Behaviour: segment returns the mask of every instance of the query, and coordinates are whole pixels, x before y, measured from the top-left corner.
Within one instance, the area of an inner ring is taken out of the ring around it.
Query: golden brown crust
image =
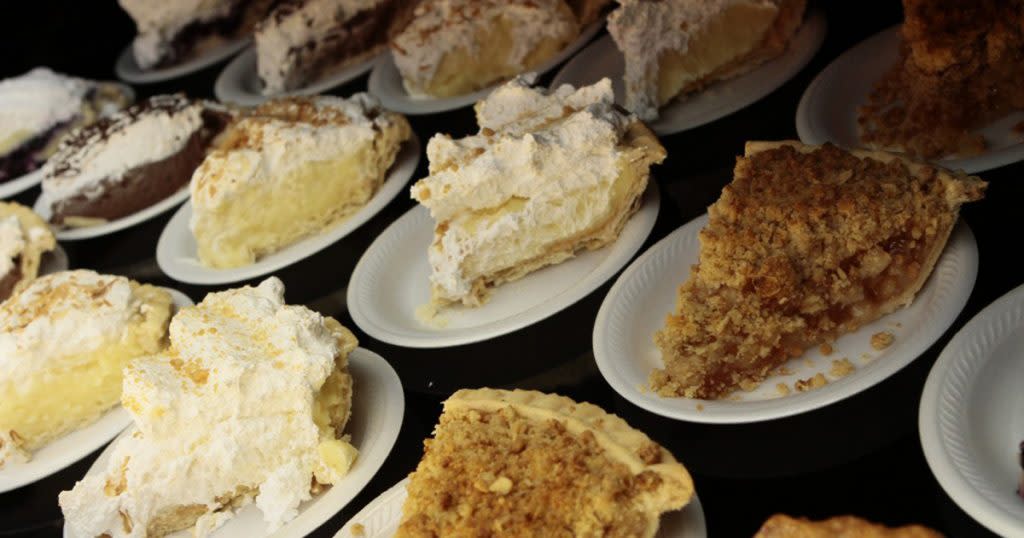
[[[863,141],[876,147],[900,149],[914,155],[936,158],[951,154],[968,155],[979,153],[985,149],[985,139],[974,130],[1012,111],[1024,108],[1024,0],[904,0],[905,21],[901,29],[902,40],[899,61],[876,85],[867,104],[861,109],[858,120]]]
[[[735,168],[735,178],[709,210],[709,224],[701,233],[700,261],[679,291],[677,309],[656,336],[666,367],[651,374],[652,387],[663,395],[718,399],[738,388],[751,389],[786,361],[909,303],[929,276],[956,222],[960,203],[980,199],[986,184],[979,179],[882,152],[845,151],[830,145],[815,147],[793,142],[750,142]]]
[[[795,518],[782,514],[776,514],[766,521],[754,538],[942,538],[944,535],[919,525],[910,525],[894,528],[885,527],[854,516],[839,516],[820,521],[811,521],[805,518]]]

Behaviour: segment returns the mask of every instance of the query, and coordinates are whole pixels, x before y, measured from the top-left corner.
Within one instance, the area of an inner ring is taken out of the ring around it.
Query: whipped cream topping
[[[21,223],[18,217],[14,215],[11,215],[0,219],[0,280],[8,275],[15,267],[15,258],[22,253],[26,245],[26,239],[22,229]]]
[[[332,32],[359,13],[373,8],[387,0],[309,0],[299,1],[291,0],[280,5],[257,28],[254,36],[258,73],[264,83],[263,94],[272,95],[287,91],[289,80],[296,68],[300,57],[295,52],[303,47],[312,46],[331,37]]]
[[[298,504],[311,498],[310,488],[315,469],[323,463],[317,448],[321,436],[312,416],[315,395],[331,373],[340,350],[338,335],[328,328],[322,316],[302,306],[285,305],[283,283],[273,276],[259,285],[210,294],[199,305],[181,310],[170,323],[170,347],[165,353],[137,360],[126,370],[122,402],[134,419],[137,431],[117,442],[105,472],[88,476],[58,497],[68,526],[78,536],[144,537],[149,523],[163,511],[181,506],[197,505],[220,509],[217,497],[249,491],[242,504],[255,501],[272,532],[296,515]],[[232,516],[231,508],[201,516],[193,533],[199,537],[211,532]]]
[[[624,131],[636,119],[615,109],[611,80],[605,79],[592,86],[576,89],[566,84],[552,91],[529,88],[531,78],[519,77],[497,89],[476,107],[481,133],[456,140],[442,134],[435,135],[427,145],[430,175],[412,186],[412,196],[429,209],[436,222],[444,228],[427,253],[432,267],[431,283],[445,297],[456,300],[469,294],[475,279],[484,268],[505,268],[523,253],[507,240],[537,227],[540,222],[563,222],[567,228],[583,229],[590,224],[586,217],[607,207],[607,203],[589,203],[582,194],[588,192],[607,197],[618,174],[618,161],[623,151],[619,144]],[[474,221],[473,215],[501,207],[515,200],[522,206],[502,213],[486,226]]]
[[[135,22],[137,29],[137,35],[133,43],[133,54],[138,65],[144,69],[152,68],[173,54],[172,42],[188,24],[207,22],[228,16],[241,0],[117,0],[121,6]]]
[[[132,291],[129,279],[120,276],[102,275],[86,269],[54,273],[37,278],[23,290],[0,305],[0,379],[12,383],[15,387],[28,384],[28,380],[38,371],[58,365],[63,368],[72,368],[76,364],[68,363],[69,358],[80,356],[120,337],[126,326],[147,306]]]
[[[380,128],[393,120],[390,115],[383,114],[378,100],[367,93],[358,93],[347,99],[330,96],[323,96],[272,101],[252,111],[229,126],[223,139],[230,141],[228,146],[214,149],[193,174],[190,185],[191,199],[194,206],[192,225],[194,231],[197,215],[206,210],[211,210],[229,201],[242,190],[253,184],[273,181],[310,162],[335,158],[341,149],[373,140]]]
[[[59,148],[43,167],[42,189],[45,196],[52,202],[80,196],[95,198],[104,192],[106,184],[115,183],[128,171],[142,165],[162,160],[180,151],[194,133],[203,127],[203,103],[191,101],[181,95],[160,95],[74,132]]]
[[[73,120],[81,110],[83,100],[91,89],[95,87],[94,83],[81,79],[62,75],[45,68],[36,68],[23,75],[0,81],[0,155],[9,152],[31,137],[41,134],[58,125]]]
[[[690,39],[704,30],[717,14],[734,4],[745,3],[773,4],[772,0],[619,0],[621,5],[609,15],[608,31],[625,57],[625,71],[626,107],[643,120],[651,120],[658,117],[657,89],[660,56],[666,51],[674,50],[683,53],[687,52]]]
[[[501,17],[514,21],[517,30],[509,60],[521,70],[528,68],[522,63],[542,39],[560,36],[577,30],[575,18],[557,16],[564,0],[426,0],[416,8],[413,21],[394,39],[391,47],[395,64],[402,75],[407,91],[412,95],[424,96],[420,89],[431,80],[446,55],[457,50],[465,50],[470,55],[477,55],[482,46],[481,40],[491,38],[487,30],[493,19]]]

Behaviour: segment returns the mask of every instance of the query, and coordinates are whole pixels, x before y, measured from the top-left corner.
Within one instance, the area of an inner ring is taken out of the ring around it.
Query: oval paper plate
[[[190,228],[192,206],[190,202],[181,207],[164,228],[157,246],[156,258],[160,269],[170,277],[182,282],[207,285],[232,283],[267,274],[308,257],[338,241],[372,218],[402,191],[415,171],[420,157],[420,144],[414,133],[401,149],[384,182],[368,203],[348,218],[338,223],[334,227],[303,239],[281,250],[258,259],[254,264],[230,269],[217,269],[204,266],[199,262],[195,240]]]
[[[860,147],[861,143],[858,135],[857,116],[858,108],[866,103],[873,86],[897,60],[900,38],[897,25],[871,37],[842,54],[817,76],[804,92],[796,113],[797,131],[802,142],[809,144],[832,143],[842,147]],[[947,158],[934,161],[945,167],[975,173],[991,169],[1024,159],[1024,139],[1013,131],[1013,126],[1024,120],[1024,112],[1017,112],[995,122],[981,130],[989,144],[989,149],[983,154],[965,158]]]
[[[151,206],[135,213],[115,220],[92,226],[73,228],[54,228],[54,234],[58,240],[69,241],[89,239],[110,234],[133,226],[156,217],[165,212],[179,205],[189,198],[189,191],[187,186],[174,194]],[[42,217],[45,221],[49,221],[52,215],[50,202],[45,195],[41,194],[34,204],[33,210]]]
[[[536,323],[576,303],[615,275],[641,247],[653,228],[659,209],[659,197],[656,184],[652,179],[648,184],[640,209],[626,224],[619,238],[613,243],[599,250],[584,252],[565,262],[541,269],[513,282],[506,283],[494,289],[488,302],[477,308],[450,307],[437,314],[446,322],[443,327],[423,324],[416,316],[416,309],[429,302],[430,292],[427,252],[434,236],[434,222],[426,208],[418,205],[393,223],[371,244],[354,269],[347,293],[348,308],[356,324],[370,336],[387,343],[414,348],[438,348],[483,341]]]
[[[695,128],[726,116],[754,103],[770,94],[800,72],[818,51],[825,37],[827,24],[824,14],[819,10],[813,10],[799,29],[782,55],[742,75],[715,83],[683,99],[675,99],[661,108],[657,119],[646,123],[657,135],[667,135]],[[606,77],[611,79],[617,103],[622,106],[626,98],[623,81],[624,59],[610,35],[605,35],[590,45],[566,64],[554,78],[551,87],[555,88],[563,84],[578,86],[593,84]]]
[[[119,404],[94,422],[78,430],[69,433],[49,443],[33,453],[31,459],[25,463],[8,464],[0,469],[0,494],[31,483],[51,475],[82,459],[114,438],[132,423],[131,417]],[[176,310],[193,305],[190,298],[176,290],[164,288],[170,293]]]
[[[397,531],[401,518],[403,505],[407,497],[406,487],[410,479],[406,478],[380,495],[358,513],[336,534],[334,538],[391,538]],[[706,538],[707,534],[702,506],[698,497],[695,494],[691,501],[684,509],[667,513],[662,516],[656,538]],[[362,526],[362,532],[357,534],[352,529],[357,525]]]
[[[933,367],[924,388],[919,416],[921,442],[927,462],[942,487],[961,508],[980,523],[1001,536],[1024,536],[1024,501],[1016,492],[1021,473],[1019,448],[1024,435],[1024,286],[1020,286],[988,306],[963,327],[948,344]]]
[[[247,45],[250,41],[247,36],[226,42],[221,45],[180,63],[165,67],[145,70],[138,66],[132,52],[132,43],[128,44],[118,57],[115,64],[115,72],[118,78],[130,83],[155,83],[169,80],[190,74],[223,61],[235,54]]]
[[[594,327],[593,346],[596,361],[601,373],[615,391],[636,405],[656,414],[675,419],[703,423],[750,423],[795,415],[825,406],[856,394],[886,379],[914,360],[940,338],[966,304],[977,276],[978,252],[974,236],[964,222],[958,223],[931,275],[910,306],[899,310],[840,338],[832,344],[833,352],[827,357],[812,349],[785,365],[788,375],[772,375],[752,392],[736,392],[733,399],[709,400],[661,397],[649,389],[648,378],[653,369],[662,367],[661,354],[653,342],[654,333],[663,327],[666,315],[674,311],[678,287],[686,280],[690,267],[698,262],[699,246],[698,234],[708,221],[706,214],[677,229],[642,255],[623,273],[607,295],[599,311]],[[782,382],[791,387],[797,380],[810,378],[823,373],[829,381],[828,385],[806,392],[791,392],[783,396],[776,386]],[[896,336],[893,344],[881,352],[870,345],[872,335],[884,331]],[[842,378],[831,374],[832,362],[843,358],[848,359],[856,369]]]
[[[228,537],[246,537],[301,538],[312,532],[338,512],[360,492],[383,464],[397,439],[404,415],[404,395],[398,375],[382,357],[364,348],[358,348],[349,355],[349,368],[354,384],[352,415],[344,432],[351,435],[352,443],[359,451],[358,457],[347,475],[318,495],[300,505],[297,516],[274,533],[270,533],[259,509],[251,503],[243,507],[225,524],[209,535],[211,538]],[[104,471],[113,449],[113,443],[99,456],[86,475],[93,475]],[[169,538],[186,538],[192,536],[191,528],[168,535]],[[65,538],[74,538],[66,526],[64,532]],[[120,436],[128,435],[135,428],[131,428]]]
[[[380,54],[375,54],[370,57],[317,80],[300,88],[272,96],[262,95],[262,82],[258,74],[255,48],[250,46],[230,62],[219,75],[215,83],[214,92],[218,100],[246,106],[258,105],[272,98],[288,96],[315,95],[326,91],[350,81],[366,73],[371,69]]]
[[[501,83],[497,83],[478,91],[458,96],[445,98],[418,97],[410,96],[404,88],[402,78],[389,51],[377,59],[368,81],[368,92],[379,98],[385,108],[407,114],[415,115],[437,113],[456,109],[471,105],[484,98]],[[603,27],[604,20],[589,24],[577,38],[559,53],[533,70],[539,74],[546,73],[579,50]]]

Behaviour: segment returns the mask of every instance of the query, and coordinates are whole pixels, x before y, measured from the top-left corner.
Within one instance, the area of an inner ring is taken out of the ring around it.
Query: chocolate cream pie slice
[[[116,405],[121,397],[123,368],[139,357],[158,352],[166,346],[167,327],[172,307],[171,297],[166,291],[152,286],[139,284],[124,277],[98,274],[91,271],[78,270],[54,273],[37,278],[0,305],[0,403],[0,464],[27,461],[32,452],[58,437],[88,424]]]
[[[233,517],[237,509],[254,502],[272,533],[296,516],[300,504],[345,476],[358,454],[343,432],[350,416],[353,385],[348,369],[348,354],[358,346],[355,337],[335,320],[301,306],[285,304],[282,281],[272,277],[259,285],[209,294],[200,304],[179,311],[170,323],[170,346],[166,351],[137,360],[126,368],[122,403],[134,419],[134,432],[116,441],[105,470],[86,477],[58,496],[67,528],[74,536],[157,537],[191,527],[190,535],[205,536]]]
[[[424,456],[411,476],[397,538],[449,536],[610,536],[653,537],[658,531],[660,514],[683,508],[695,493],[689,473],[668,451],[618,417],[588,403],[579,403],[562,396],[522,390],[460,390],[447,399],[433,438],[424,442]]]
[[[412,96],[448,97],[469,93],[535,68],[559,52],[579,35],[580,26],[571,8],[562,0],[424,0],[415,11],[413,20],[391,43],[392,54],[406,90]]]
[[[14,293],[28,285],[37,277],[43,255],[56,248],[56,240],[47,223],[30,209],[14,202],[0,202],[0,302],[4,301]]]
[[[265,18],[277,0],[117,0],[136,24],[137,34],[132,44],[132,51],[136,64],[144,70],[166,67],[176,64],[223,44],[228,40],[248,35],[260,20]]]
[[[246,114],[230,125],[221,140],[195,173],[191,181],[193,213],[190,225],[196,239],[199,261],[208,267],[227,268],[248,265],[305,237],[326,230],[350,216],[368,202],[383,182],[402,145],[411,135],[410,126],[404,116],[381,109],[377,99],[367,94],[357,94],[348,99],[326,96],[272,100]]]
[[[625,106],[646,121],[658,118],[658,109],[673,100],[718,81],[739,75],[783,53],[802,21],[806,0],[620,0],[620,5],[609,17],[608,30],[625,59]]]
[[[700,260],[678,291],[677,306],[655,338],[665,366],[651,373],[650,384],[660,395],[710,399],[724,397],[737,389],[751,390],[776,369],[810,348],[825,344],[912,302],[930,274],[951,233],[961,204],[981,199],[987,184],[980,179],[882,152],[842,150],[832,145],[812,146],[787,142],[747,142],[745,156],[737,160],[733,180],[709,209],[709,222],[700,234]]]
[[[119,113],[73,133],[45,165],[42,186],[43,195],[51,205],[51,222],[59,226],[72,227],[88,226],[124,217],[146,208],[176,193],[187,185],[194,171],[205,157],[208,146],[228,121],[230,115],[226,110],[212,103],[191,100],[179,95],[159,95]]]
[[[56,73],[40,66],[20,76],[0,81],[0,184],[36,170],[54,153],[62,140],[71,130],[93,123],[98,119],[127,107],[130,103],[130,97],[121,86],[111,83],[89,81]]]
[[[439,133],[428,142],[429,175],[412,186],[412,196],[429,210],[436,224],[434,242],[429,246],[431,304],[438,307],[456,303],[475,307],[485,302],[492,287],[520,278],[540,268],[565,261],[581,251],[601,248],[617,239],[625,224],[638,208],[650,174],[650,165],[663,161],[666,151],[645,125],[616,106],[610,80],[577,89],[566,84],[553,91],[530,88],[531,78],[520,77],[502,86],[475,107],[480,133],[456,140]]]
[[[263,84],[263,94],[270,96],[299,88],[326,75],[370,58],[386,48],[388,41],[396,36],[408,23],[418,2],[413,0],[285,0],[257,27],[254,37],[258,72]]]

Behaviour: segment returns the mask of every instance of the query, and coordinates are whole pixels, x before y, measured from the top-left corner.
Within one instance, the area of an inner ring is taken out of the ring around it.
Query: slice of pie
[[[808,146],[795,142],[748,142],[745,156],[737,160],[733,181],[709,209],[710,222],[700,234],[700,258],[678,293],[676,309],[655,337],[665,365],[651,374],[651,385],[660,395],[720,399],[736,389],[753,389],[771,372],[811,347],[817,347],[910,303],[928,278],[956,222],[961,204],[982,198],[986,184],[979,179],[881,152],[845,151],[830,145]]]
[[[248,35],[259,21],[265,17],[277,0],[118,0],[118,2],[136,24],[137,34],[132,44],[133,58],[141,69],[152,69],[174,65],[223,44],[228,40]]]
[[[949,155],[972,155],[984,151],[987,141],[975,130],[1016,110],[1024,110],[1024,2],[997,0],[903,0],[905,20],[901,28],[900,57],[896,64],[877,82],[868,102],[860,111],[858,119],[862,141],[874,147],[895,149],[926,158],[937,158]]]
[[[121,218],[151,206],[178,192],[187,185],[193,172],[206,155],[207,148],[226,123],[230,114],[216,104],[188,99],[181,95],[158,95],[70,134],[43,168],[42,193],[51,205],[51,223],[67,227],[83,227]]]
[[[127,368],[122,401],[135,422],[134,431],[116,442],[105,470],[85,477],[58,497],[67,527],[75,536],[156,537],[192,527],[195,536],[205,536],[232,517],[235,509],[254,502],[272,532],[296,516],[299,504],[345,475],[357,454],[343,433],[351,410],[352,380],[347,369],[347,356],[358,345],[354,336],[334,319],[322,316],[302,306],[286,305],[281,281],[273,277],[258,285],[209,294],[199,305],[181,310],[170,323],[170,347],[164,352],[138,360]]]
[[[274,95],[298,88],[321,77],[372,57],[386,48],[388,40],[396,36],[410,20],[417,1],[407,0],[285,0],[257,27],[254,37],[258,73],[263,83],[263,94]]]
[[[410,125],[403,116],[382,109],[378,101],[368,94],[358,94],[348,99],[328,96],[274,100],[264,104],[234,122],[227,130],[223,138],[194,174],[191,184],[193,211],[191,227],[197,242],[199,261],[205,265],[217,268],[237,267],[253,263],[259,257],[276,251],[304,237],[332,227],[367,203],[383,182],[402,145],[411,135]]]
[[[571,8],[562,0],[424,0],[415,11],[413,21],[390,43],[394,61],[402,77],[406,91],[413,96],[448,97],[469,93],[537,67],[565,48],[579,33],[579,24]]]
[[[0,302],[4,301],[16,291],[22,289],[34,280],[38,274],[42,257],[45,253],[56,249],[56,241],[52,232],[44,220],[30,209],[19,204],[11,202],[0,202]]]
[[[431,268],[432,305],[442,306],[457,302],[471,307],[484,303],[492,287],[517,279],[545,266],[563,262],[583,250],[598,249],[614,241],[637,208],[647,184],[651,165],[663,161],[666,151],[647,127],[615,106],[610,80],[578,89],[565,85],[553,91],[530,88],[530,78],[515,78],[475,106],[480,133],[457,140],[442,134],[432,137],[427,148],[430,175],[413,185],[412,197],[428,208],[436,223],[435,238],[428,252]]]
[[[0,81],[0,184],[38,169],[53,154],[64,137],[74,129],[93,123],[98,119],[130,105],[130,96],[122,86],[112,83],[96,82],[63,75],[42,67],[34,69],[23,75]]]
[[[892,528],[870,522],[854,516],[839,516],[820,521],[813,521],[803,518],[794,518],[780,513],[769,518],[753,538],[943,538],[943,535],[920,525],[910,525]]]
[[[122,389],[122,370],[138,357],[160,351],[166,344],[167,327],[172,307],[170,295],[162,289],[137,283],[120,276],[101,275],[90,271],[76,270],[43,276],[33,281],[0,305],[0,403],[0,463],[26,461],[31,452],[60,436],[91,422],[118,403]]]
[[[713,82],[742,74],[784,52],[802,20],[806,2],[802,0],[620,0],[621,6],[609,15],[608,31],[625,57],[625,106],[646,121],[658,118],[658,109],[675,98],[698,90]]]
[[[449,536],[609,536],[654,537],[662,513],[683,508],[693,496],[693,483],[686,469],[665,449],[622,420],[596,406],[557,395],[532,391],[480,389],[456,391],[446,402],[433,438],[425,441],[424,456],[411,476],[397,538]]]

